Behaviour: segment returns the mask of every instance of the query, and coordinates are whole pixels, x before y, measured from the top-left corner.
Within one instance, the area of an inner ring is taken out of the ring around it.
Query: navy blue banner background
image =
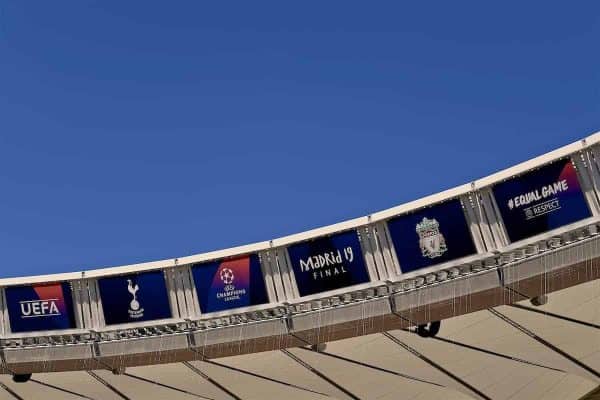
[[[537,170],[529,172],[499,184],[493,187],[493,192],[511,242],[516,241],[572,223],[591,216],[591,213],[581,189],[577,173],[570,159],[562,159]],[[542,187],[564,181],[569,188],[554,195],[549,195],[522,205],[515,201],[519,196],[535,191],[542,196]]]
[[[71,329],[76,327],[73,306],[71,288],[69,282],[53,283],[25,286],[7,287],[5,291],[11,329],[12,332],[25,332],[50,330]]]
[[[248,306],[269,303],[259,258],[257,254],[252,254],[241,257],[194,265],[192,271],[194,281],[202,313],[219,311]]]
[[[299,291],[301,296],[342,288],[348,286],[369,282],[370,280],[356,231],[349,231],[328,237],[324,237],[294,245],[288,248],[289,255]],[[301,260],[305,262],[312,256],[317,256],[333,252],[336,257],[339,253],[341,263],[331,263],[320,268],[302,270]]]
[[[388,226],[402,273],[405,273],[471,255],[476,253],[476,248],[459,199],[455,199],[415,212],[397,217],[388,221]],[[422,223],[424,218],[437,221],[439,225],[439,233],[443,236],[447,249],[440,255],[433,257],[424,255],[420,245],[420,237],[417,231],[417,225]]]
[[[164,275],[163,271],[151,271],[138,274],[132,274],[103,278],[98,281],[106,325],[138,322],[170,318],[172,316],[169,302]],[[135,304],[134,296],[130,291],[135,291]]]

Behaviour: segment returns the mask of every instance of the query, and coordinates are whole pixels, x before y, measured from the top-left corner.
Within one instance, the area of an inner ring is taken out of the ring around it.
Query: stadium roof
[[[503,399],[580,399],[597,388],[600,382],[600,281],[596,280],[550,294],[546,305],[535,307],[528,301],[521,301],[515,306],[503,306],[493,309],[496,313],[484,310],[444,320],[437,338],[423,338],[411,332],[397,330],[384,334],[375,334],[332,342],[319,354],[307,348],[265,352],[212,360],[129,368],[120,376],[107,371],[47,373],[37,374],[28,383],[14,383],[9,376],[0,376],[5,398],[26,399],[199,399],[262,399],[266,398],[299,399],[432,399],[436,398],[457,399],[480,398]]]
[[[440,398],[511,399],[545,398],[572,399],[595,396],[600,379],[600,132],[587,138],[478,181],[378,213],[280,239],[195,256],[77,273],[0,280],[1,373],[0,390],[7,398],[161,399],[165,398],[244,399],[280,398],[293,399],[339,398],[344,399]],[[244,296],[258,288],[264,293],[259,303],[224,304],[224,296]],[[471,245],[447,259],[438,259],[443,253],[460,242]],[[409,232],[392,230],[403,220]],[[330,268],[329,280],[323,284],[323,267]],[[199,300],[212,295],[212,305]],[[418,264],[405,263],[409,254]],[[197,277],[194,271],[210,271]]]

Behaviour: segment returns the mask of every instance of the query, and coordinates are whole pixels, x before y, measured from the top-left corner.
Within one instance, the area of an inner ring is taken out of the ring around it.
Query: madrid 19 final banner
[[[476,252],[471,233],[467,224],[462,205],[459,199],[454,199],[449,201],[394,218],[388,221],[388,227],[400,265],[401,271],[405,273],[467,256]]]
[[[590,210],[581,189],[576,170],[570,159],[564,159],[524,174],[497,185],[492,189],[510,240],[513,242],[569,224],[591,216]]]
[[[59,282],[6,288],[6,297],[10,323],[12,332],[26,332],[65,329],[75,328],[73,305],[70,285],[66,282]]]
[[[245,255],[245,256],[205,263],[197,264],[192,267],[192,272],[201,310],[203,313],[219,311],[267,303],[268,299],[259,259],[257,254]]]
[[[107,277],[100,279],[98,283],[106,325],[138,322],[171,318],[171,310],[163,271],[151,271],[141,273]]]
[[[287,248],[296,280],[300,295],[303,296],[368,282],[370,280],[356,230],[342,233],[297,244]]]

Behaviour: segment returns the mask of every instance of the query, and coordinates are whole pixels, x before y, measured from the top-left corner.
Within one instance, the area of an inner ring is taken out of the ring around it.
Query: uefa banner
[[[205,263],[197,264],[192,267],[192,273],[200,305],[201,312],[206,313],[268,303],[268,298],[259,258],[257,254],[245,255],[245,256]]]
[[[509,239],[513,242],[538,234],[590,217],[591,213],[581,188],[577,173],[573,164],[570,159],[564,159],[524,174],[497,185],[493,187],[493,193],[505,225]]]
[[[66,282],[57,282],[23,286],[7,287],[5,291],[11,329],[12,333],[53,330],[71,329],[76,327],[74,316],[72,296],[70,284]]]
[[[356,231],[349,231],[328,237],[324,237],[294,245],[287,249],[294,273],[300,295],[304,296],[354,285],[369,282],[370,280]]]
[[[459,198],[442,203],[408,214],[399,216],[388,221],[388,227],[400,266],[402,273],[409,272],[474,254],[476,250],[471,233],[466,220],[462,205]]]
[[[163,271],[151,271],[137,274],[131,274],[101,278],[98,282],[105,321],[107,325],[139,322],[171,318],[171,310]]]

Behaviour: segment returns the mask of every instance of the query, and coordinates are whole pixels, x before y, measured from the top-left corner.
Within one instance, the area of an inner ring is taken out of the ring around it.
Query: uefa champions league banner
[[[268,303],[268,298],[259,258],[257,254],[243,256],[206,263],[197,264],[192,267],[192,273],[200,305],[201,312],[206,313]]]
[[[517,241],[538,234],[590,217],[591,213],[581,188],[577,173],[573,164],[570,159],[564,159],[524,174],[497,185],[493,187],[493,192],[511,242]]]
[[[71,329],[76,327],[74,315],[72,296],[70,284],[66,282],[60,283],[47,283],[24,286],[7,287],[5,291],[11,329],[12,333],[53,330]]]
[[[294,273],[300,295],[304,296],[354,285],[369,282],[370,280],[356,231],[349,231],[328,237],[324,237],[290,246],[288,252]]]
[[[163,270],[101,278],[98,282],[105,321],[107,325],[139,322],[171,318],[171,310]]]
[[[388,227],[400,266],[401,271],[405,273],[471,255],[477,252],[469,227],[466,220],[462,205],[459,199],[455,199],[388,220]]]

